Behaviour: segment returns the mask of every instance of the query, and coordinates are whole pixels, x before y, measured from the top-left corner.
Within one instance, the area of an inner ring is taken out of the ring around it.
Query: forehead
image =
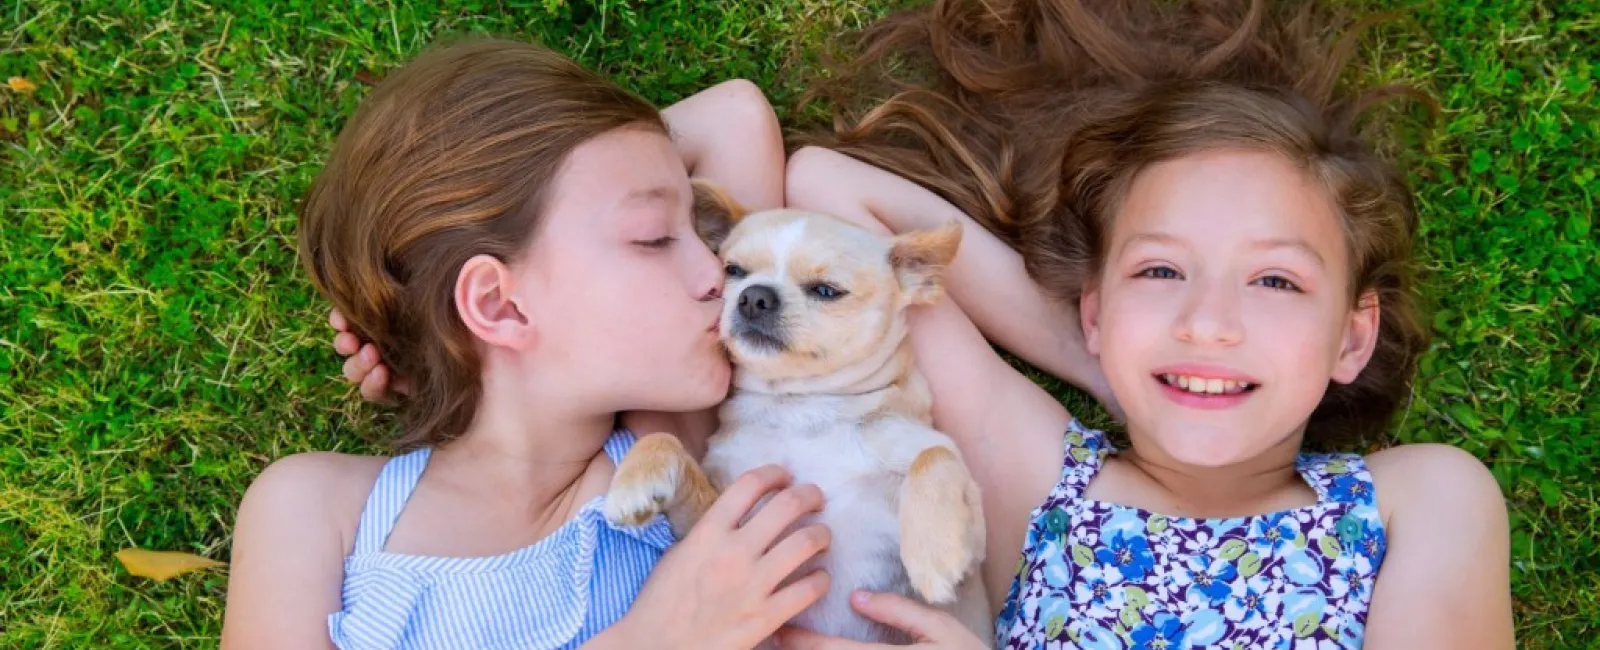
[[[868,267],[887,266],[888,242],[845,220],[828,215],[785,209],[759,212],[744,217],[731,232],[723,247],[724,256],[751,270],[784,268],[786,275],[815,275],[830,271]]]
[[[681,159],[666,136],[655,130],[643,127],[626,127],[601,134],[579,145],[572,150],[553,179],[549,203],[551,213],[574,213],[589,216],[610,211],[627,204],[660,201],[675,203],[688,197],[688,176]]]
[[[1223,150],[1191,155],[1151,165],[1135,178],[1113,224],[1113,252],[1128,238],[1157,231],[1203,250],[1226,250],[1260,240],[1300,240],[1308,244],[1325,261],[1345,265],[1345,240],[1343,220],[1326,187],[1307,171],[1280,154],[1257,151]]]

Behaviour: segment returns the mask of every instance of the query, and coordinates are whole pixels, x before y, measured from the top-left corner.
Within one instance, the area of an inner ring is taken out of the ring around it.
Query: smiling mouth
[[[1211,378],[1166,373],[1154,375],[1157,381],[1171,388],[1199,396],[1227,396],[1240,395],[1252,392],[1259,388],[1260,384],[1229,379]]]

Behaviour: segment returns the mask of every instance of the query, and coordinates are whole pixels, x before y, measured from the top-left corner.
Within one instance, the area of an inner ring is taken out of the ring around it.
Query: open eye
[[[1138,278],[1165,279],[1181,279],[1181,275],[1176,270],[1166,266],[1154,266],[1143,269],[1133,275]]]
[[[746,270],[737,264],[729,262],[731,263],[726,264],[724,270],[727,277],[731,279],[736,279],[745,277],[747,274]]]
[[[1304,291],[1297,284],[1285,278],[1275,275],[1270,275],[1259,278],[1254,282],[1266,288],[1275,290],[1296,292],[1299,293]]]
[[[825,283],[814,283],[806,287],[806,291],[811,295],[819,299],[826,301],[836,300],[845,296],[848,292],[841,289]]]

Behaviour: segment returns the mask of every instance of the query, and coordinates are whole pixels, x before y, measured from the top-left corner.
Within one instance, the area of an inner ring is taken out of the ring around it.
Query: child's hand
[[[895,594],[877,594],[858,591],[851,596],[851,605],[865,617],[908,633],[917,642],[911,646],[895,646],[865,643],[822,635],[788,626],[779,633],[780,646],[786,650],[880,650],[898,647],[911,647],[929,650],[986,650],[991,646],[976,636],[951,615]]]
[[[391,371],[382,361],[378,349],[373,345],[362,340],[350,330],[349,321],[336,309],[330,312],[329,323],[337,333],[334,339],[334,346],[337,353],[347,358],[344,364],[343,373],[347,381],[358,384],[363,398],[373,402],[388,402],[397,394],[409,394],[409,385],[404,377],[391,377]]]
[[[748,472],[728,487],[686,537],[663,556],[627,615],[616,626],[614,638],[624,646],[672,649],[748,650],[771,636],[786,622],[826,594],[830,576],[819,571],[790,579],[798,568],[828,547],[832,537],[822,525],[806,526],[785,534],[800,518],[823,508],[823,493],[813,485],[787,486],[791,477],[778,466],[767,466]],[[761,498],[780,489],[744,525],[740,523]]]

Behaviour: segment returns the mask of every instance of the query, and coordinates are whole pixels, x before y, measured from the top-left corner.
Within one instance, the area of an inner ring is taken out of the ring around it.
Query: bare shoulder
[[[1392,518],[1410,519],[1419,516],[1429,519],[1438,517],[1503,520],[1506,516],[1504,499],[1498,483],[1481,461],[1464,450],[1444,444],[1408,444],[1382,450],[1366,457],[1366,463],[1372,475],[1379,505],[1386,521]]]
[[[244,495],[238,514],[238,528],[246,532],[264,527],[335,533],[344,543],[347,552],[353,540],[356,523],[386,458],[325,452],[311,452],[292,455],[273,462],[253,482]]]

